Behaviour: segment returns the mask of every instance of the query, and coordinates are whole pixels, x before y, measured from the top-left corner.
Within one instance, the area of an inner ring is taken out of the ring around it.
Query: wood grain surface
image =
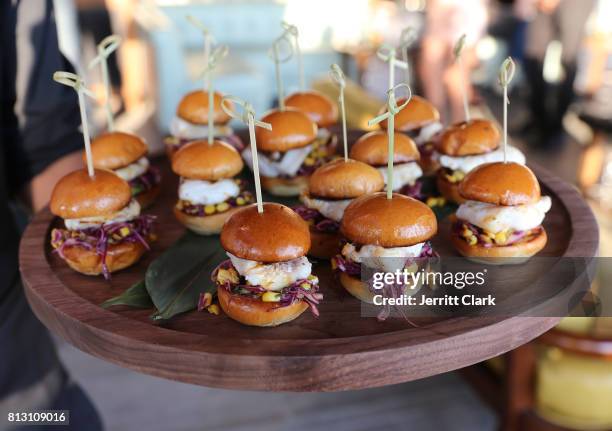
[[[110,283],[100,277],[88,277],[73,272],[51,249],[49,243],[50,228],[59,222],[46,210],[36,215],[23,236],[20,249],[20,267],[27,296],[36,315],[49,329],[85,352],[144,373],[195,384],[222,388],[279,391],[332,391],[367,388],[404,382],[458,369],[498,355],[530,341],[556,324],[561,317],[470,317],[418,318],[418,328],[401,319],[390,319],[384,322],[362,316],[360,303],[347,294],[335,280],[328,263],[315,263],[313,270],[320,278],[325,299],[320,307],[320,317],[316,318],[307,312],[294,321],[276,328],[256,328],[243,326],[222,315],[216,316],[203,312],[189,312],[162,324],[155,324],[148,318],[153,311],[116,307],[105,311],[98,304],[118,294],[143,277],[147,264],[181,236],[185,229],[172,216],[172,207],[176,199],[177,180],[172,176],[165,160],[160,160],[164,180],[163,189],[159,201],[148,211],[158,216],[159,239],[144,259],[135,266],[114,275]],[[595,257],[598,245],[598,229],[591,211],[575,189],[539,167],[533,166],[545,193],[553,197],[553,207],[544,224],[549,236],[549,242],[541,256]],[[450,223],[443,220],[434,247],[443,255],[455,255],[444,236]],[[570,297],[576,293],[575,280],[567,280],[555,296]]]

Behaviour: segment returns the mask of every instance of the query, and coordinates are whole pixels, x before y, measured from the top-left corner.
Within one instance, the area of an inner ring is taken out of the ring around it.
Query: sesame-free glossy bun
[[[320,92],[310,91],[297,92],[288,96],[285,100],[285,105],[296,109],[304,113],[314,122],[320,127],[325,128],[330,126],[336,123],[338,119],[338,106],[328,97]]]
[[[112,172],[105,170],[95,169],[93,179],[88,176],[87,169],[71,172],[59,180],[52,193],[50,203],[50,209],[53,214],[64,219],[69,219],[110,215],[124,208],[130,201],[132,197],[130,187],[128,183]]]
[[[406,106],[398,112],[394,119],[394,130],[399,131],[406,132],[418,129],[430,123],[439,121],[440,115],[437,109],[427,100],[419,96],[414,95]],[[380,123],[380,127],[385,130],[388,128],[388,122],[386,118]],[[397,101],[398,106],[404,103],[406,99],[402,98]],[[387,111],[387,106],[384,106],[380,111],[381,114]]]
[[[289,178],[279,177],[268,177],[262,176],[260,177],[262,188],[272,195],[276,196],[285,197],[299,196],[300,194],[308,189],[308,176],[298,176]]]
[[[450,126],[438,135],[435,140],[436,150],[440,153],[450,156],[463,156],[483,154],[494,150],[498,148],[500,141],[500,133],[495,124],[488,120],[484,119],[475,119],[468,122],[462,122]]]
[[[547,242],[547,236],[546,232],[543,228],[541,233],[527,242],[519,242],[513,245],[505,246],[484,247],[480,244],[470,245],[454,231],[451,235],[451,240],[454,247],[459,253],[470,260],[480,263],[498,265],[519,264],[523,263],[543,249]]]
[[[220,140],[215,140],[210,146],[206,140],[199,140],[188,143],[177,151],[172,158],[172,170],[178,175],[185,178],[212,181],[223,179],[231,178],[240,173],[243,167],[243,162],[241,156],[234,147]]]
[[[373,166],[383,166],[387,164],[389,152],[388,149],[388,139],[387,132],[379,131],[374,131],[361,136],[354,144],[351,148],[350,153],[351,158]],[[396,132],[394,135],[394,164],[410,162],[419,160],[420,156],[417,146],[411,138],[404,134]]]
[[[412,245],[426,241],[437,233],[437,222],[434,213],[428,206],[417,200],[406,196],[394,193],[391,199],[387,199],[386,193],[380,192],[356,198],[346,209],[341,224],[341,233],[351,242],[363,245],[375,245],[385,247],[400,247]]]
[[[77,272],[87,275],[98,275],[102,274],[102,259],[95,249],[88,249],[80,245],[76,245],[63,248],[63,253],[64,259],[69,266]],[[128,267],[132,265],[139,260],[146,250],[144,246],[139,242],[132,243],[124,241],[117,244],[109,244],[106,255],[106,263],[108,270],[112,273]]]
[[[233,208],[225,212],[211,215],[197,216],[188,215],[174,206],[174,212],[175,218],[191,231],[200,235],[215,235],[220,233],[224,224],[228,218],[241,208]]]
[[[495,162],[481,165],[470,171],[460,183],[459,192],[463,198],[497,205],[510,206],[533,203],[539,200],[541,196],[540,186],[535,175],[528,167],[512,162]]]
[[[256,203],[242,208],[231,216],[224,225],[221,234],[221,245],[228,252],[240,258],[260,262],[278,262],[292,260],[306,255],[310,247],[310,235],[308,225],[301,217],[288,207],[277,203],[263,203],[263,213],[258,212]]]
[[[177,115],[182,119],[194,124],[204,125],[208,125],[209,105],[209,93],[201,90],[196,90],[185,95],[180,102],[177,109]],[[224,125],[230,120],[230,116],[221,108],[222,95],[216,91],[213,96],[214,100],[214,123],[217,125]],[[227,104],[230,108],[234,105],[228,101]]]
[[[309,180],[309,194],[314,197],[329,199],[346,199],[355,198],[365,194],[378,192],[384,189],[384,179],[382,175],[378,170],[367,164],[351,159],[345,160],[342,158],[327,163],[315,170]]]
[[[147,154],[147,146],[143,140],[135,135],[119,132],[111,132],[100,135],[91,142],[92,159],[95,168],[112,170],[121,168],[135,162],[139,159]],[[83,150],[83,160],[86,164],[86,156]]]
[[[465,199],[459,193],[459,183],[453,183],[447,180],[444,176],[444,170],[438,170],[436,177],[436,185],[439,192],[447,201],[454,202],[458,204],[465,202]]]
[[[258,150],[269,152],[279,151],[280,152],[286,152],[292,149],[301,148],[309,144],[315,139],[318,129],[316,123],[310,120],[307,115],[293,108],[287,108],[285,111],[273,110],[264,115],[261,121],[271,124],[273,130],[268,130],[261,127],[256,127],[256,138]]]
[[[370,289],[367,283],[363,282],[360,278],[349,275],[345,273],[341,272],[339,276],[339,280],[342,286],[354,297],[365,303],[374,304],[374,295]]]
[[[308,308],[308,304],[304,300],[297,301],[290,305],[281,307],[277,302],[264,302],[258,299],[240,295],[234,294],[223,288],[219,288],[217,292],[219,303],[224,312],[231,318],[245,325],[261,327],[274,327],[293,320],[301,315]]]
[[[337,232],[321,232],[311,227],[310,230],[311,244],[308,255],[314,258],[327,260],[340,253],[341,249],[340,242],[341,244],[341,235]]]

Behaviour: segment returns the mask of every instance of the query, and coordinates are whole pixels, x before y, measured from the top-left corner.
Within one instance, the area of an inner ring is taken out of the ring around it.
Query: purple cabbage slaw
[[[290,285],[285,287],[280,292],[279,308],[291,305],[298,301],[304,300],[308,305],[313,315],[319,317],[319,312],[317,306],[323,298],[322,293],[318,292],[319,287],[318,280],[301,279],[296,281]],[[241,276],[239,284],[233,284],[228,281],[224,283],[218,283],[217,276],[220,269],[235,269],[232,264],[231,260],[227,259],[219,264],[213,271],[211,275],[211,280],[219,287],[225,289],[233,294],[237,294],[249,297],[253,299],[258,299],[267,290],[261,286],[253,286],[246,283]],[[301,285],[307,284],[311,287],[307,290]]]
[[[294,207],[293,209],[301,218],[307,222],[312,221],[312,226],[318,231],[326,233],[335,233],[339,231],[340,225],[339,223],[322,215],[318,210],[312,209],[302,205],[303,206]]]
[[[478,242],[477,244],[485,248],[511,246],[523,240],[531,234],[538,234],[542,228],[541,226],[530,230],[518,230],[512,232],[504,244],[496,244],[492,242],[487,242],[482,238],[487,235],[484,230],[481,228],[468,222],[461,220],[457,220],[452,227],[453,232],[457,234],[459,237],[463,238],[462,233],[464,227],[471,231],[476,237]]]
[[[146,172],[139,176],[129,181],[129,184],[132,191],[132,195],[135,195],[146,192],[150,190],[161,182],[161,176],[158,168],[151,165]]]
[[[232,197],[225,201],[223,201],[229,205],[229,209],[245,205],[254,202],[254,197],[252,193],[246,189],[248,182],[241,179],[235,179],[235,180],[240,188],[240,192],[238,196]],[[207,205],[193,204],[187,201],[181,201],[181,211],[188,215],[201,217],[206,216],[205,209]],[[236,202],[241,197],[245,202],[244,204],[240,205]],[[214,215],[222,212],[216,211],[212,214]]]
[[[148,251],[150,248],[147,242],[147,238],[153,233],[153,225],[156,217],[151,215],[142,215],[130,221],[113,223],[96,227],[87,228],[82,230],[74,231],[56,228],[52,232],[51,244],[62,259],[65,259],[64,250],[69,247],[79,246],[89,250],[94,250],[101,260],[103,277],[108,281],[111,277],[110,272],[106,263],[106,258],[109,244],[117,244],[122,242],[141,243]],[[120,232],[122,228],[129,228],[129,233],[123,237]]]
[[[399,193],[412,198],[423,201],[425,197],[423,193],[422,194],[423,183],[421,179],[417,179],[413,185],[407,184],[402,187],[399,191]]]

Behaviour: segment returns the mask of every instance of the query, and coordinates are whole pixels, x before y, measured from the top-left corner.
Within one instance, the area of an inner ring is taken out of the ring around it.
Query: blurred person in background
[[[522,131],[529,135],[528,140],[532,145],[542,148],[556,147],[562,143],[562,119],[575,98],[574,83],[577,71],[577,59],[587,21],[593,10],[596,0],[517,0],[521,7],[521,13],[529,22],[526,34],[524,68],[530,91],[530,121]],[[549,82],[544,75],[544,67],[547,56],[551,53],[549,49],[554,41],[560,42],[561,50],[560,60],[563,69],[558,82]]]
[[[463,84],[467,86],[469,100],[475,99],[475,90],[470,84],[469,76],[471,71],[477,64],[477,58],[475,52],[475,46],[478,41],[485,33],[488,21],[488,0],[428,0],[427,5],[427,13],[425,33],[423,37],[421,57],[419,65],[419,74],[425,97],[435,105],[446,119],[454,122],[464,120],[464,114],[462,94]],[[462,56],[463,68],[455,60],[453,50],[457,40],[466,33],[466,42]],[[450,109],[450,118],[447,117]]]
[[[44,430],[67,429],[95,431],[103,428],[95,409],[85,394],[69,377],[60,363],[51,336],[32,313],[26,301],[18,272],[19,226],[26,224],[23,215],[18,217],[17,204],[34,212],[46,206],[53,186],[63,175],[82,166],[80,150],[84,139],[79,131],[80,119],[76,94],[72,89],[54,82],[51,75],[58,70],[72,70],[71,65],[60,51],[53,0],[3,0],[0,4],[1,29],[0,70],[0,134],[0,298],[0,424],[6,423],[8,413],[28,412],[45,409],[70,410],[70,426],[41,426]]]

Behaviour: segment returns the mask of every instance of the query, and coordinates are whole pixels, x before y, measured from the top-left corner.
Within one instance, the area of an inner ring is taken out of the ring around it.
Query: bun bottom
[[[214,235],[220,233],[225,222],[233,213],[240,209],[238,206],[222,213],[212,215],[200,216],[191,216],[186,214],[182,211],[175,207],[174,208],[174,213],[179,222],[180,222],[193,232],[202,235]]]
[[[361,301],[366,303],[373,304],[374,302],[374,295],[369,288],[368,284],[367,284],[356,277],[348,275],[348,274],[341,272],[339,277],[341,285],[353,296]]]
[[[311,242],[311,246],[309,250],[308,255],[315,258],[328,260],[340,253],[340,243],[341,237],[338,232],[332,233],[321,232],[311,228],[310,230]]]
[[[138,194],[134,197],[140,203],[141,209],[145,209],[149,207],[153,204],[160,192],[160,188],[159,185],[156,185],[149,190]]]
[[[302,192],[307,190],[308,186],[308,176],[300,176],[289,178],[282,178],[261,176],[261,186],[269,193],[276,196],[286,197],[299,196]]]
[[[438,190],[443,197],[448,201],[454,202],[460,204],[466,201],[459,193],[459,183],[452,183],[448,181],[443,177],[443,173],[439,170],[436,179],[436,183]]]
[[[106,258],[106,264],[110,274],[128,267],[137,262],[145,252],[146,248],[140,243],[124,242],[108,246]],[[103,273],[102,268],[102,258],[94,251],[77,245],[65,248],[63,252],[65,261],[73,270],[86,275],[99,275]]]
[[[264,302],[260,300],[240,295],[233,294],[223,288],[219,288],[217,292],[219,303],[224,312],[231,318],[245,325],[263,327],[271,327],[280,325],[296,319],[308,308],[308,304],[304,301],[299,301],[287,306],[279,307],[277,302]]]
[[[516,244],[508,246],[499,246],[486,248],[478,244],[471,246],[456,233],[451,234],[451,241],[454,247],[461,255],[474,262],[493,265],[500,265],[521,264],[525,262],[544,248],[547,242],[547,236],[546,232],[543,228],[541,233],[527,242],[520,242]]]

